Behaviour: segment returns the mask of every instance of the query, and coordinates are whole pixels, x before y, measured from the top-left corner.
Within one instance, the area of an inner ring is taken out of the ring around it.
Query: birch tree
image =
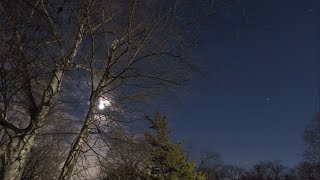
[[[1,173],[2,179],[20,179],[31,151],[34,141],[48,116],[53,109],[56,101],[56,97],[59,93],[64,76],[74,62],[79,49],[82,42],[91,2],[83,2],[77,3],[67,10],[67,2],[48,2],[43,0],[33,1],[4,1],[0,2],[0,13],[2,18],[0,19],[1,61],[0,69],[1,75],[1,110],[0,123],[5,141],[1,144],[2,158]],[[61,6],[65,7],[65,13],[61,12]]]

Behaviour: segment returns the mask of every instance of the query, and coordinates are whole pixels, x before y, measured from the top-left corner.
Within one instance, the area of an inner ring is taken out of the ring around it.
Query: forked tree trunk
[[[36,123],[29,132],[22,135],[17,134],[13,132],[13,131],[9,129],[7,130],[11,136],[10,141],[7,146],[5,151],[4,166],[2,169],[2,173],[0,177],[1,180],[20,180],[21,178],[27,162],[30,156],[31,150],[34,145],[35,141],[35,139],[39,133],[39,131],[43,124],[45,117],[48,115],[49,111],[49,107],[45,107],[40,110],[40,112],[36,117],[37,120],[33,120],[38,123]]]
[[[20,180],[22,176],[23,171],[25,168],[28,159],[30,155],[31,149],[34,145],[35,139],[43,125],[45,119],[49,113],[50,105],[49,105],[51,100],[56,94],[59,90],[64,74],[64,71],[61,69],[57,69],[53,76],[50,84],[46,90],[45,90],[41,101],[43,105],[38,109],[37,113],[34,114],[34,118],[30,120],[32,124],[33,123],[31,128],[22,133],[17,133],[10,129],[7,129],[8,133],[10,137],[10,141],[6,148],[5,156],[5,160],[4,167],[2,167],[2,175],[0,176],[2,180]]]
[[[23,170],[24,170],[32,148],[39,131],[42,127],[46,117],[49,113],[50,109],[50,102],[58,93],[65,73],[65,69],[64,64],[60,64],[54,72],[50,82],[47,88],[43,93],[39,109],[35,115],[34,119],[31,120],[31,123],[34,123],[32,128],[27,132],[21,135],[14,133],[9,133],[15,135],[10,138],[10,142],[7,146],[5,154],[5,160],[4,167],[2,167],[2,173],[0,176],[1,180],[20,180],[22,176]],[[82,35],[84,27],[84,21],[80,24],[79,31],[75,38],[72,48],[69,52],[65,59],[65,64],[69,65],[72,62],[78,51],[78,47],[79,47],[82,41]]]

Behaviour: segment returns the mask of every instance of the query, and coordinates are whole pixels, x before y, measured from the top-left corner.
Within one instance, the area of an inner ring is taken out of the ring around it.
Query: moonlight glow
[[[105,108],[110,106],[111,104],[111,102],[107,99],[103,97],[101,97],[99,101],[98,108],[101,110],[105,109]]]

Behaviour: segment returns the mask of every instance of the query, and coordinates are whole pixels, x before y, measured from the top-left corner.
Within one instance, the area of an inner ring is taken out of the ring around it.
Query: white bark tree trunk
[[[5,162],[5,168],[4,170],[2,179],[5,180],[16,180],[21,179],[23,171],[24,168],[29,157],[30,152],[32,147],[34,143],[35,138],[37,134],[38,133],[32,133],[30,134],[25,136],[12,138],[9,143],[7,147],[7,150]]]
[[[38,134],[40,129],[42,126],[45,119],[49,112],[49,107],[42,107],[41,109],[33,121],[37,123],[31,127],[30,131],[22,134],[18,134],[12,130],[8,129],[7,130],[10,136],[11,136],[10,141],[6,148],[5,153],[4,166],[2,170],[2,174],[0,177],[3,180],[18,180],[22,178],[22,174],[24,170],[29,157],[36,138]]]
[[[14,132],[9,129],[11,136],[10,142],[7,147],[5,154],[5,163],[3,168],[2,166],[2,175],[0,175],[0,178],[4,180],[17,180],[21,179],[24,168],[25,170],[26,163],[30,155],[31,149],[33,146],[40,129],[41,129],[46,118],[49,113],[50,107],[51,109],[50,103],[55,96],[59,93],[60,88],[66,69],[65,65],[68,66],[72,62],[78,51],[78,49],[83,39],[82,35],[84,28],[84,21],[79,25],[79,30],[74,40],[73,45],[68,54],[64,60],[65,62],[61,64],[57,64],[57,66],[53,74],[50,82],[47,87],[44,91],[41,100],[41,102],[35,115],[34,119],[31,119],[32,127],[27,131],[23,133],[18,133]]]
[[[30,155],[31,149],[34,145],[35,139],[43,125],[45,119],[49,113],[50,106],[50,102],[54,96],[58,93],[64,75],[64,71],[61,69],[57,69],[54,74],[51,80],[50,84],[44,92],[41,102],[41,106],[36,113],[35,118],[31,119],[32,127],[28,130],[26,132],[20,133],[15,132],[11,129],[7,129],[10,137],[10,141],[5,151],[5,162],[2,171],[1,179],[6,180],[17,180],[21,179],[23,171],[25,168],[26,163]]]

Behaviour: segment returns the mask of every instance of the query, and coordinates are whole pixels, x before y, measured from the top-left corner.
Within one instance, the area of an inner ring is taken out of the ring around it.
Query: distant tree
[[[297,169],[295,168],[289,168],[291,169],[287,169],[286,174],[285,172],[284,180],[300,180],[300,178],[298,178],[297,171]]]
[[[313,164],[319,164],[320,166],[320,113],[317,113],[315,119],[313,120],[309,126],[307,126],[304,132],[304,136],[303,136],[305,144],[304,153],[304,157],[305,161],[306,161]]]
[[[281,180],[285,178],[286,174],[286,167],[282,165],[279,161],[269,161],[265,162],[261,161],[254,165],[252,169],[246,173],[246,174],[243,178],[243,179],[250,180]]]
[[[315,164],[307,162],[301,162],[296,169],[297,169],[297,176],[299,180],[319,180],[320,178],[320,165]]]
[[[213,151],[207,150],[208,151],[201,152],[200,163],[199,161],[198,170],[207,176],[205,177],[209,180],[218,180],[222,178],[223,170],[222,171],[223,166],[223,162],[219,154]]]
[[[320,112],[316,113],[315,117],[311,122],[305,129],[303,136],[304,142],[304,157],[303,161],[299,164],[297,168],[297,172],[299,179],[304,180],[316,180],[320,179]]]
[[[236,166],[230,165],[224,165],[222,168],[222,172],[220,176],[221,176],[220,179],[225,180],[240,180],[243,176],[245,172],[246,171],[242,168]]]
[[[145,134],[146,141],[150,146],[150,154],[151,158],[150,173],[149,179],[191,179],[189,180],[205,179],[204,176],[196,172],[196,164],[193,162],[188,162],[183,151],[182,144],[170,142],[170,136],[172,133],[172,131],[168,130],[168,123],[166,117],[161,117],[158,113],[153,120],[149,119],[152,125],[151,128],[154,132],[149,132]]]

